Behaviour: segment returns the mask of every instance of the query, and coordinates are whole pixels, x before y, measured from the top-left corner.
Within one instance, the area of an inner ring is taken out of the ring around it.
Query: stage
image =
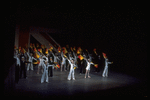
[[[143,83],[143,81],[134,77],[124,74],[109,71],[109,76],[107,77],[102,77],[102,70],[98,73],[93,72],[95,71],[91,71],[90,74],[91,78],[84,78],[84,74],[79,75],[79,69],[76,69],[75,72],[75,76],[76,80],[67,80],[67,78],[69,71],[64,71],[60,72],[60,69],[54,69],[53,73],[53,77],[49,77],[49,83],[43,82],[45,83],[42,83],[40,82],[42,73],[38,74],[36,74],[37,70],[34,66],[34,71],[30,71],[32,70],[27,71],[27,79],[20,79],[18,84],[15,84],[15,87],[12,93],[11,94],[6,92],[5,95],[6,96],[20,97],[41,98],[49,98],[62,97],[66,98],[71,97],[78,98],[78,96],[81,96],[82,98],[90,96],[98,97],[101,96],[143,96],[141,97],[148,96],[144,93],[148,93],[145,91],[146,85],[146,83]]]

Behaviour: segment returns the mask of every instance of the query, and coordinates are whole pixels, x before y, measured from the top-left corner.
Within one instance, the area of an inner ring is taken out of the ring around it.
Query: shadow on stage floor
[[[61,97],[68,98],[72,97],[76,98],[80,97],[83,98],[85,97],[86,98],[90,96],[98,97],[101,96],[141,96],[143,97],[148,95],[146,95],[147,91],[147,85],[140,80],[134,77],[127,75],[115,72],[109,72],[109,76],[107,77],[102,77],[102,71],[98,72],[100,73],[90,72],[90,74],[91,78],[84,78],[84,74],[79,75],[79,70],[76,70],[75,72],[75,76],[76,80],[72,80],[68,81],[67,78],[69,71],[64,71],[60,72],[59,68],[58,70],[54,69],[53,76],[54,77],[49,77],[49,83],[43,82],[45,83],[40,83],[42,73],[38,74],[36,74],[37,70],[31,71],[32,70],[27,71],[27,79],[20,79],[18,84],[15,84],[15,88],[10,92],[5,92],[4,95],[7,96],[19,97],[42,98],[53,98],[58,97],[63,98]]]

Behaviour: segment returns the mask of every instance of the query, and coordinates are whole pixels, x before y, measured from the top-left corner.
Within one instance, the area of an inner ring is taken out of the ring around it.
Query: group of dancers
[[[68,45],[65,47],[60,48],[60,45],[57,50],[57,52],[54,52],[53,47],[51,46],[48,48],[47,48],[43,45],[39,46],[38,43],[35,47],[35,45],[31,43],[29,47],[25,49],[20,47],[18,48],[15,47],[14,50],[14,58],[16,59],[16,63],[15,80],[17,84],[19,80],[22,76],[22,71],[24,74],[24,78],[26,78],[26,70],[29,71],[29,69],[34,70],[33,68],[33,64],[37,66],[38,67],[37,74],[39,74],[41,70],[42,75],[41,78],[41,82],[42,84],[45,80],[48,84],[48,77],[52,77],[53,75],[53,69],[60,69],[60,71],[65,71],[69,69],[69,73],[67,79],[70,80],[75,80],[74,70],[77,68],[81,69],[80,70],[80,74],[83,73],[85,74],[84,78],[91,78],[89,72],[90,74],[90,67],[93,65],[96,69],[97,72],[100,65],[99,63],[102,57],[101,56],[97,54],[96,49],[93,50],[93,54],[89,54],[88,50],[83,51],[80,46],[79,48],[78,46],[77,51],[75,47],[73,48],[71,47],[70,49]],[[108,77],[108,64],[112,64],[114,62],[108,62],[108,59],[105,53],[102,53],[103,56],[105,60],[105,65],[104,70],[102,74],[103,77]]]

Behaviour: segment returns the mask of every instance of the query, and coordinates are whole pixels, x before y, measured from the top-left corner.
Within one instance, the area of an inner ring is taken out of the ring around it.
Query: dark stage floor
[[[68,81],[67,78],[69,71],[64,71],[60,72],[60,69],[56,70],[55,68],[54,70],[53,77],[49,77],[49,83],[43,82],[45,83],[40,83],[41,77],[42,74],[36,74],[37,70],[36,67],[34,71],[29,70],[27,73],[27,79],[20,79],[18,84],[15,84],[15,88],[14,89],[12,94],[11,92],[11,96],[18,97],[22,96],[34,98],[45,98],[50,97],[48,98],[55,97],[74,97],[78,98],[78,96],[81,96],[82,98],[90,96],[98,97],[101,96],[140,96],[144,97],[148,95],[144,94],[147,93],[146,89],[147,87],[143,81],[134,77],[119,73],[115,72],[109,72],[109,77],[105,78],[101,76],[102,72],[96,73],[91,71],[90,74],[91,78],[84,78],[84,74],[79,75],[79,71],[77,68],[75,71],[75,76],[76,80],[72,80]]]

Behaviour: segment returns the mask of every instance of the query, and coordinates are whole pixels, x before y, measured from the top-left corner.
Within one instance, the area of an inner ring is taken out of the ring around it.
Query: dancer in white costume
[[[54,63],[57,63],[57,60],[61,60],[58,58],[58,55],[57,57],[55,52],[55,56],[53,52],[52,51],[52,54],[54,58]]]
[[[86,60],[87,64],[85,76],[85,79],[88,73],[88,78],[91,78],[89,75],[91,63],[92,64],[94,65],[94,63],[90,62],[90,59],[88,59],[88,60],[84,58]]]
[[[114,62],[108,62],[108,58],[106,56],[105,59],[105,66],[102,76],[104,77],[108,77],[108,64],[112,64]]]
[[[70,65],[71,65],[69,74],[67,79],[70,80],[71,80],[71,73],[72,75],[72,79],[75,80],[74,73],[74,67],[77,65],[75,65],[73,60],[74,59],[70,60],[67,58],[68,61]]]
[[[40,57],[39,56],[40,63],[38,65],[38,69],[37,74],[39,74],[39,70],[41,69],[42,74],[43,72],[43,71],[42,67],[44,63],[44,60],[42,54],[38,53],[38,54]]]
[[[61,72],[62,70],[63,65],[64,67],[64,71],[66,71],[66,59],[63,55],[63,51],[61,54],[62,60],[61,67]]]
[[[43,67],[44,71],[41,78],[41,83],[45,82],[44,81],[45,78],[47,83],[48,83],[48,67],[49,67],[54,65],[49,65],[47,61],[45,61],[45,64],[44,62]]]
[[[29,69],[29,65],[30,67],[30,69],[33,70],[33,59],[37,61],[37,59],[35,59],[32,55],[32,53],[30,53],[30,56],[28,52],[27,51],[27,54],[29,58],[29,62],[30,62],[27,67],[27,72]]]

